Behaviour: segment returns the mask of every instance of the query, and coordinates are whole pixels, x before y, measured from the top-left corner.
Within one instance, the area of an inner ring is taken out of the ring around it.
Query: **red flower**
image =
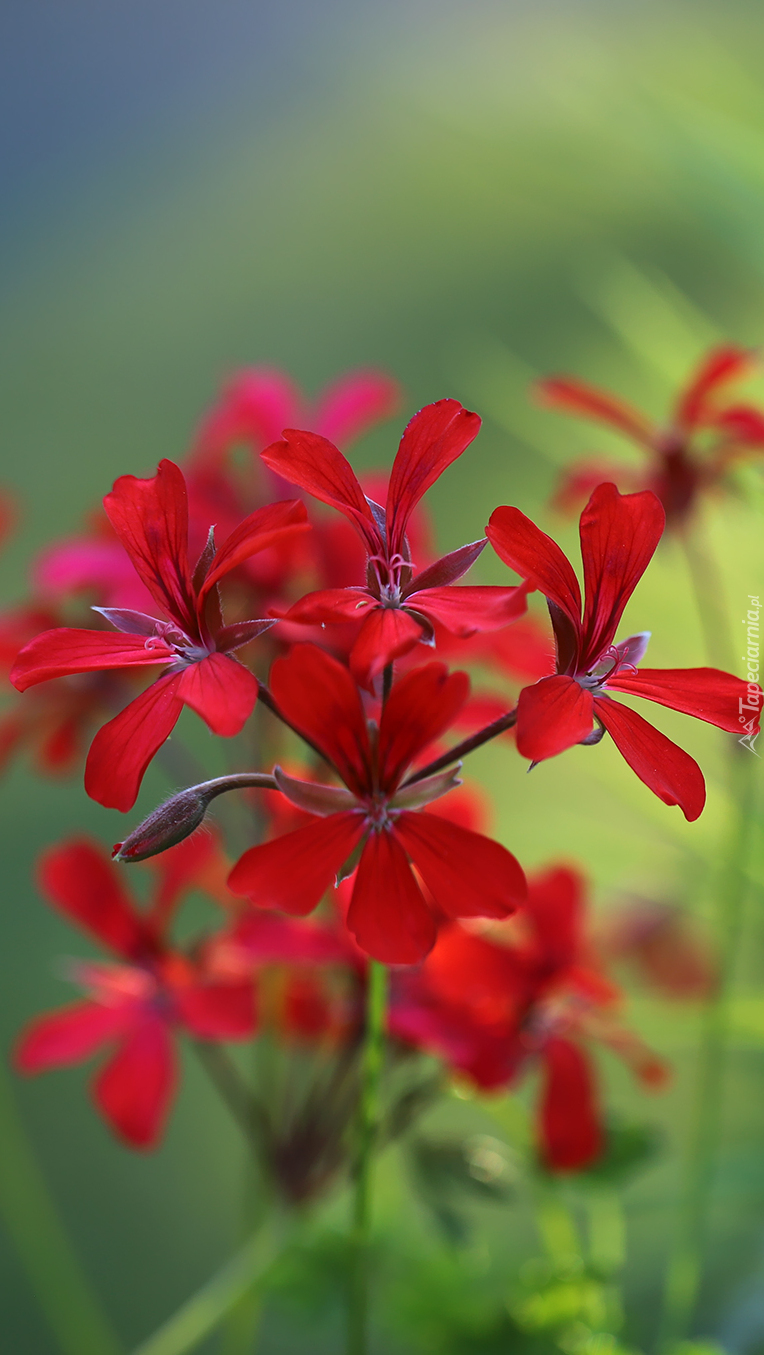
[[[449,587],[467,571],[485,547],[485,538],[457,549],[416,575],[406,536],[407,522],[417,503],[445,469],[471,444],[479,429],[481,420],[454,400],[442,400],[419,411],[406,427],[391,473],[385,509],[367,498],[345,457],[330,442],[316,434],[287,429],[282,440],[262,452],[263,461],[275,472],[346,515],[359,533],[368,555],[366,586],[324,590],[308,594],[286,613],[286,619],[306,624],[326,625],[359,620],[363,623],[350,655],[350,668],[359,683],[371,690],[373,679],[391,662],[422,642],[433,644],[435,623],[464,638],[481,630],[500,629],[525,611],[525,590],[484,586],[455,588]]]
[[[540,1062],[543,1074],[538,1120],[540,1152],[549,1167],[558,1171],[582,1170],[600,1155],[604,1140],[595,1069],[585,1048],[589,1039],[603,1042],[620,1054],[648,1087],[662,1085],[668,1070],[636,1037],[615,1022],[611,1012],[620,995],[590,959],[584,935],[584,881],[576,870],[563,866],[548,869],[529,881],[527,903],[505,929],[500,925],[485,935],[475,935],[457,924],[444,928],[420,972],[396,978],[390,1016],[391,1034],[439,1055],[485,1091],[514,1085],[531,1064]]]
[[[457,785],[454,768],[408,787],[403,783],[408,767],[423,749],[447,729],[468,695],[468,678],[435,662],[409,673],[396,684],[383,710],[378,731],[369,731],[359,691],[346,668],[317,648],[305,645],[273,664],[270,689],[283,714],[332,762],[347,789],[295,780],[276,768],[274,774],[285,796],[319,821],[247,851],[231,872],[229,888],[260,906],[303,915],[314,909],[346,861],[361,848],[347,925],[364,951],[385,963],[406,964],[419,960],[433,947],[437,922],[408,863],[410,857],[439,908],[448,916],[507,916],[525,896],[524,876],[515,858],[501,845],[433,815],[412,812]]]
[[[622,612],[656,549],[664,527],[664,512],[654,493],[646,491],[622,497],[611,483],[598,486],[579,520],[585,587],[583,619],[579,584],[571,564],[558,546],[515,507],[498,507],[491,517],[487,535],[500,557],[546,596],[556,637],[556,674],[521,690],[517,711],[517,748],[534,763],[555,755],[577,743],[597,743],[606,730],[639,778],[668,805],[679,804],[688,820],[697,819],[706,801],[703,775],[693,759],[635,712],[611,699],[613,691],[640,696],[736,733],[752,713],[756,726],[761,703],[760,688],[753,692],[741,679],[715,669],[636,669],[647,649],[648,631],[613,643]]]
[[[258,683],[250,672],[231,653],[273,625],[271,620],[246,621],[225,627],[215,587],[223,577],[253,554],[308,528],[304,506],[295,501],[273,504],[253,512],[216,550],[212,535],[193,571],[188,557],[188,517],[186,487],[181,470],[165,459],[152,480],[122,476],[104,501],[107,514],[140,579],[162,609],[166,620],[123,608],[97,608],[119,633],[62,628],[43,632],[21,650],[10,678],[19,691],[46,680],[68,674],[140,666],[167,665],[163,674],[96,735],[87,760],[84,786],[91,797],[109,807],[127,810],[134,804],[146,767],[174,727],[185,703],[195,710],[215,733],[229,737],[239,732],[255,705]]]
[[[718,397],[730,383],[748,374],[757,359],[754,352],[729,345],[710,350],[679,395],[667,426],[659,426],[619,398],[574,379],[561,377],[542,380],[535,386],[542,403],[566,413],[601,422],[623,434],[649,456],[650,468],[646,477],[632,474],[627,467],[582,462],[565,473],[555,500],[563,508],[576,505],[599,481],[612,479],[649,488],[661,499],[669,526],[679,525],[689,516],[701,492],[717,485],[731,464],[740,459],[764,450],[764,413],[747,404],[725,402]],[[701,435],[711,440],[705,451],[697,443]]]
[[[139,912],[123,889],[121,875],[101,847],[84,840],[71,841],[47,851],[40,862],[40,886],[52,904],[118,957],[123,963],[82,962],[74,973],[90,994],[87,998],[31,1021],[21,1034],[14,1057],[19,1070],[28,1074],[78,1063],[104,1048],[109,1052],[91,1087],[96,1105],[114,1132],[134,1148],[152,1148],[160,1139],[178,1080],[173,1035],[181,1028],[201,1040],[245,1039],[254,1032],[253,986],[249,980],[218,981],[207,976],[202,965],[170,947],[166,931],[181,894],[215,868],[215,849],[210,837],[198,837],[163,855],[158,868],[159,878],[149,912]]]

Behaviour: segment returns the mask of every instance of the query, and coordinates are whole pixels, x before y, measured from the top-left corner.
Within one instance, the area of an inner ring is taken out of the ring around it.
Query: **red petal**
[[[123,887],[121,873],[101,846],[79,838],[44,851],[39,861],[37,874],[40,889],[55,908],[82,927],[100,942],[122,957],[133,958],[141,947],[144,932],[129,895]]]
[[[387,665],[408,652],[423,639],[423,623],[416,620],[405,608],[391,608],[376,606],[366,617],[350,654],[350,668],[357,682],[368,690],[372,690],[374,681]]]
[[[214,653],[199,662],[188,665],[179,675],[176,692],[181,699],[201,716],[215,734],[228,737],[238,734],[254,708],[258,692],[257,680],[249,670],[229,655]]]
[[[32,1020],[20,1034],[14,1053],[14,1064],[19,1071],[30,1075],[56,1067],[70,1066],[88,1058],[106,1043],[123,1032],[131,1013],[123,1006],[107,1006],[91,1001],[81,1001]]]
[[[377,960],[389,964],[413,964],[422,959],[431,950],[436,938],[435,920],[415,880],[404,851],[393,832],[384,831],[371,833],[361,855],[346,923],[361,949]]]
[[[456,400],[444,399],[427,406],[414,415],[405,429],[393,466],[388,487],[386,515],[387,519],[387,538],[389,554],[405,554],[405,534],[407,521],[416,504],[447,467],[463,453],[478,434],[481,424],[480,416],[468,411]]]
[[[285,613],[284,619],[306,624],[317,625],[345,623],[349,621],[361,621],[368,613],[369,608],[378,608],[378,603],[366,589],[351,587],[315,591],[304,596]]]
[[[268,505],[257,510],[244,520],[226,539],[217,550],[210,569],[199,591],[198,606],[200,615],[207,592],[224,576],[254,554],[274,546],[310,529],[304,504],[296,499]]]
[[[581,598],[579,584],[570,562],[556,543],[516,508],[503,506],[493,511],[486,533],[492,545],[501,559],[560,608],[570,620],[576,631],[580,633]]]
[[[591,1065],[581,1049],[569,1040],[554,1037],[548,1039],[544,1047],[545,1082],[540,1117],[543,1155],[549,1167],[559,1171],[583,1170],[598,1157],[603,1147],[603,1134],[599,1118],[595,1083]]]
[[[507,588],[492,586],[466,586],[446,587],[413,592],[407,595],[406,605],[445,627],[451,633],[466,639],[478,631],[500,630],[524,614],[527,609],[527,585],[517,587]]]
[[[323,392],[314,413],[313,424],[322,435],[336,445],[350,442],[361,436],[376,424],[393,416],[400,407],[402,392],[397,382],[382,372],[360,370],[341,377]]]
[[[747,405],[729,406],[719,413],[708,418],[708,422],[715,428],[720,428],[738,444],[759,449],[764,443],[764,414],[755,408]],[[728,453],[729,459],[733,459],[733,454]]]
[[[600,697],[595,700],[596,714],[610,734],[619,750],[640,779],[667,805],[678,804],[688,821],[697,820],[705,805],[705,785],[702,773],[696,762],[685,752],[631,709],[609,699]]]
[[[448,729],[469,696],[470,683],[467,674],[459,672],[450,674],[445,664],[431,663],[421,668],[410,671],[394,685],[381,716],[378,747],[379,777],[382,788],[390,794],[398,786],[407,768],[418,753]]]
[[[274,471],[288,481],[306,490],[322,501],[344,513],[354,524],[364,540],[369,554],[377,554],[385,548],[370,508],[350,464],[332,443],[317,434],[286,428],[283,438],[261,452],[262,460]]]
[[[194,462],[210,460],[214,463],[223,459],[235,443],[250,443],[258,450],[280,436],[282,429],[295,420],[300,406],[300,394],[291,380],[279,371],[265,367],[243,369],[234,373],[224,386],[219,399],[202,421],[197,432],[191,454]]]
[[[593,696],[570,677],[556,676],[542,679],[534,685],[523,688],[519,695],[516,734],[518,751],[534,763],[555,755],[580,742],[593,732]]]
[[[358,689],[346,667],[313,645],[296,645],[286,658],[275,660],[271,670],[271,691],[279,707],[289,722],[325,753],[349,788],[360,795],[371,783],[371,754],[365,715]]]
[[[250,981],[238,983],[202,983],[177,991],[176,1004],[182,1021],[197,1038],[205,1040],[232,1040],[245,1039],[254,1033],[255,1025],[254,988]]]
[[[500,844],[482,835],[463,828],[433,813],[404,813],[396,820],[395,833],[406,849],[439,906],[451,917],[506,917],[526,900],[527,888],[524,873],[514,856]]]
[[[543,952],[543,964],[549,970],[558,970],[572,965],[580,951],[583,920],[585,881],[578,870],[564,866],[553,867],[529,879],[526,912]]]
[[[176,1061],[170,1034],[165,1023],[155,1017],[148,1017],[139,1023],[94,1080],[93,1091],[95,1102],[114,1131],[132,1147],[147,1149],[155,1146],[162,1133],[176,1086]]]
[[[189,635],[194,635],[196,623],[193,591],[188,556],[188,503],[186,486],[182,471],[168,459],[159,463],[156,477],[140,479],[130,475],[120,477],[104,500],[104,506],[111,523],[142,581],[156,600]]]
[[[621,496],[613,484],[602,484],[594,492],[580,518],[580,534],[585,583],[584,638],[580,666],[584,672],[599,659],[604,649],[611,643],[624,608],[651,559],[662,535],[665,524],[665,512],[657,496],[650,491]]]
[[[746,374],[755,364],[755,352],[732,345],[725,345],[714,349],[706,356],[677,404],[675,419],[680,427],[689,430],[707,421],[709,413],[709,398],[718,392],[719,387]]]
[[[220,849],[216,837],[209,833],[197,833],[150,860],[148,864],[154,871],[156,882],[156,893],[152,900],[151,915],[152,923],[166,923],[182,896],[194,887],[217,894],[216,885],[223,886],[227,867],[226,859]]]
[[[748,685],[741,678],[713,668],[691,669],[641,669],[635,674],[622,673],[607,682],[607,688],[645,698],[703,720],[729,732],[740,733],[742,724],[753,717],[757,723],[762,701],[761,692],[756,683],[756,695],[749,695]]]
[[[560,377],[540,380],[535,384],[534,391],[541,404],[576,416],[601,421],[616,429],[644,446],[651,447],[652,429],[650,422],[637,410],[618,398],[576,379]]]
[[[151,760],[172,731],[184,705],[177,695],[178,673],[160,678],[99,731],[92,743],[85,767],[85,789],[89,796],[106,807],[112,807],[125,812],[134,804],[144,774]]]
[[[234,866],[228,879],[228,886],[234,894],[245,895],[256,905],[266,908],[275,908],[297,915],[307,915],[316,906],[357,844],[364,830],[364,818],[360,813],[349,812],[322,819],[272,841],[249,849]]]
[[[75,673],[139,666],[164,664],[176,657],[174,651],[158,638],[151,648],[147,647],[143,636],[69,628],[58,628],[43,633],[32,640],[20,651],[10,675],[11,682],[21,691],[46,680]]]
[[[644,483],[645,475],[639,476],[635,467],[610,461],[576,461],[560,472],[550,506],[563,515],[579,514],[597,486],[604,482],[612,482],[625,489],[636,490]]]

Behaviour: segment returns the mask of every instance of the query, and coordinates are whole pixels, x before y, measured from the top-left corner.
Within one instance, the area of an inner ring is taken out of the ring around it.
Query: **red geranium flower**
[[[604,423],[628,438],[650,457],[650,466],[646,475],[631,474],[628,467],[582,462],[564,473],[555,502],[563,508],[575,507],[602,480],[618,480],[632,487],[648,487],[661,499],[669,526],[679,526],[688,518],[701,492],[716,487],[733,462],[764,451],[764,413],[750,405],[722,400],[720,396],[729,384],[748,374],[757,360],[754,352],[730,345],[715,348],[704,358],[677,399],[667,426],[660,426],[617,397],[575,379],[564,377],[547,378],[537,383],[536,391],[542,403],[563,412]],[[704,437],[707,444],[704,451],[698,440]]]
[[[556,1171],[582,1170],[602,1153],[604,1134],[594,1067],[585,1046],[590,1039],[604,1044],[620,1054],[648,1088],[662,1085],[668,1074],[664,1064],[613,1016],[620,995],[590,956],[584,932],[584,881],[577,870],[558,865],[529,880],[527,903],[505,929],[501,924],[484,935],[473,934],[455,923],[443,929],[420,972],[397,976],[392,997],[389,1029],[394,1036],[439,1055],[484,1091],[514,1085],[532,1063],[541,1063],[543,1077],[537,1127],[542,1158]]]
[[[273,620],[256,620],[224,625],[217,594],[219,580],[253,554],[308,528],[304,506],[296,500],[273,504],[253,512],[216,550],[211,529],[207,546],[193,570],[188,557],[188,516],[186,486],[181,470],[165,459],[152,479],[122,476],[104,501],[105,509],[143,584],[163,610],[166,620],[123,608],[98,608],[118,633],[62,628],[43,632],[21,650],[10,678],[19,691],[54,677],[83,672],[163,664],[166,671],[96,735],[87,760],[84,783],[88,794],[103,805],[126,811],[134,804],[146,767],[174,727],[185,703],[195,710],[217,735],[235,736],[249,716],[257,698],[257,683],[252,673],[232,657],[232,653],[271,626]]]
[[[104,1048],[110,1051],[91,1087],[97,1107],[115,1133],[134,1148],[153,1148],[161,1136],[178,1080],[173,1036],[181,1028],[201,1040],[238,1040],[252,1035],[255,1024],[252,982],[246,977],[223,982],[206,974],[202,964],[173,949],[167,939],[168,927],[183,891],[201,884],[206,871],[216,872],[215,847],[210,837],[201,835],[163,855],[158,864],[158,881],[149,911],[139,912],[124,889],[121,874],[101,847],[86,840],[71,841],[46,851],[40,863],[40,885],[51,904],[114,953],[122,963],[84,962],[75,965],[74,976],[88,991],[89,997],[31,1021],[20,1036],[15,1055],[16,1066],[27,1075],[78,1063]]]
[[[713,668],[636,670],[647,648],[649,631],[613,643],[622,612],[657,547],[665,524],[661,503],[650,490],[622,497],[611,483],[596,488],[579,521],[585,585],[583,619],[580,586],[570,563],[557,544],[514,507],[498,507],[493,514],[486,533],[501,559],[546,595],[556,639],[556,673],[522,689],[517,706],[517,748],[535,763],[578,743],[597,743],[607,729],[625,759],[644,783],[668,805],[679,804],[688,820],[697,819],[705,803],[705,782],[696,761],[636,713],[611,699],[613,691],[640,696],[736,733],[752,713],[756,725],[761,704],[760,688],[752,695],[744,680]]]
[[[420,410],[407,425],[392,468],[385,508],[368,499],[346,459],[333,444],[317,434],[286,429],[282,440],[262,452],[263,461],[275,472],[346,515],[359,533],[368,555],[366,586],[310,592],[286,613],[286,619],[316,626],[362,620],[361,629],[350,654],[350,668],[359,683],[370,690],[374,679],[386,666],[421,642],[432,644],[436,622],[460,637],[505,626],[526,611],[525,590],[484,586],[451,588],[484,550],[485,538],[457,549],[416,574],[406,536],[406,524],[417,503],[445,469],[470,445],[480,428],[480,418],[453,400],[442,400]]]
[[[409,673],[395,685],[382,713],[379,728],[370,733],[358,688],[346,668],[319,649],[306,644],[272,665],[271,690],[282,712],[332,763],[347,789],[295,780],[276,767],[274,774],[284,795],[300,808],[319,817],[319,821],[247,851],[231,872],[228,887],[259,905],[305,915],[316,906],[348,858],[361,847],[347,925],[364,951],[385,963],[414,963],[432,949],[437,923],[408,862],[410,857],[439,908],[448,916],[508,916],[525,896],[524,874],[514,857],[501,845],[431,814],[413,813],[457,785],[455,768],[409,786],[403,784],[407,769],[420,752],[447,729],[468,695],[469,681],[464,673],[449,674],[444,664],[432,663]]]

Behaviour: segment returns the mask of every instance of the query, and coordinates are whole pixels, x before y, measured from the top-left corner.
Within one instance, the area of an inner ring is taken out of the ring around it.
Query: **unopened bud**
[[[217,778],[185,789],[162,804],[151,814],[120,844],[116,844],[112,856],[118,862],[130,863],[142,861],[170,849],[188,837],[202,824],[211,801],[219,795],[229,790],[249,788],[277,789],[273,776],[263,773],[243,773]]]

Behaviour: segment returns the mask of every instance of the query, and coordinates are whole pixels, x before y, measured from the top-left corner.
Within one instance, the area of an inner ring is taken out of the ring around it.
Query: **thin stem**
[[[64,1229],[22,1125],[8,1076],[0,1063],[0,1216],[20,1260],[41,1310],[51,1329],[62,1355],[119,1355],[120,1346],[80,1265]]]
[[[368,973],[366,1018],[362,1057],[355,1188],[353,1219],[349,1317],[347,1355],[367,1355],[369,1319],[369,1253],[374,1155],[379,1133],[381,1075],[384,1057],[388,976],[386,966],[370,959]]]
[[[268,1229],[258,1231],[244,1246],[155,1332],[135,1348],[131,1355],[182,1355],[194,1349],[217,1328],[226,1315],[255,1288],[261,1289],[287,1242],[289,1221],[281,1214]]]
[[[430,776],[457,761],[462,760],[465,756],[514,726],[517,719],[517,709],[515,708],[491,723],[418,771],[407,779],[404,785],[410,785]]]
[[[733,750],[733,768],[735,813],[725,857],[718,898],[719,972],[716,990],[705,1010],[701,1037],[694,1111],[675,1241],[668,1265],[659,1346],[664,1350],[685,1337],[691,1323],[701,1283],[704,1247],[708,1228],[708,1213],[720,1140],[726,1057],[729,1037],[731,997],[742,926],[755,806],[755,761]]]
[[[723,582],[718,565],[709,547],[707,537],[701,545],[696,534],[692,530],[681,533],[680,539],[687,561],[699,620],[703,634],[707,656],[711,665],[727,670],[733,666],[733,659],[728,614],[725,606]]]
[[[267,1123],[264,1111],[252,1094],[232,1059],[220,1045],[212,1042],[197,1040],[192,1044],[202,1065],[257,1156],[262,1157],[263,1135]]]

